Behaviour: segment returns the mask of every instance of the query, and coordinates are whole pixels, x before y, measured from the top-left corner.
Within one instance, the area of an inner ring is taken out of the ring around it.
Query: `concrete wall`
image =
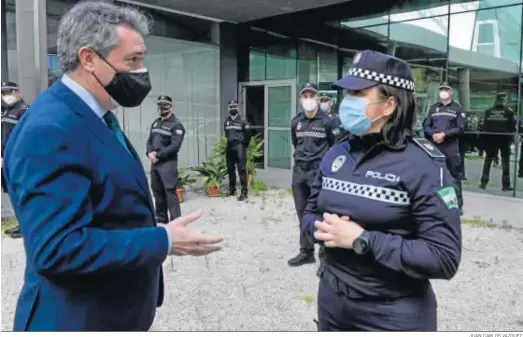
[[[47,88],[47,65],[46,58],[47,50],[46,15],[46,0],[16,0],[17,44],[17,57],[18,79],[12,79],[18,82],[22,94],[26,101],[30,104],[41,92]]]
[[[228,116],[227,102],[231,100],[239,100],[238,95],[238,62],[237,58],[238,42],[238,29],[237,25],[229,23],[216,23],[212,31],[213,41],[219,45],[220,49],[220,107],[221,123],[223,123]]]

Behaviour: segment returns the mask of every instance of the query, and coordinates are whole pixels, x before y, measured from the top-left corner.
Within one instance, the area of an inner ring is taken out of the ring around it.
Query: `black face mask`
[[[166,107],[158,107],[158,110],[161,117],[165,117],[166,116],[170,113],[170,109]]]
[[[136,107],[140,105],[146,97],[152,88],[148,71],[145,68],[133,71],[119,71],[103,58],[99,55],[102,60],[115,70],[115,74],[110,83],[104,86],[93,72],[93,75],[106,91],[113,99],[117,103],[123,107]]]
[[[236,116],[238,114],[238,110],[236,109],[231,109],[230,111],[229,109],[229,114],[232,116]]]

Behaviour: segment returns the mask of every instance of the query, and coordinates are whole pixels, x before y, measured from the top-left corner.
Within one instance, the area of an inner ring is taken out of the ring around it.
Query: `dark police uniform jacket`
[[[3,158],[5,148],[12,131],[20,119],[28,108],[28,106],[22,99],[10,107],[6,107],[6,109],[2,115],[1,120],[1,153]]]
[[[178,153],[181,147],[185,134],[185,130],[179,119],[174,116],[174,114],[165,120],[160,117],[158,118],[152,123],[148,141],[146,154],[157,151],[158,164],[161,164],[165,162],[177,162],[178,158]]]
[[[495,106],[485,111],[485,114],[483,126],[484,131],[490,132],[509,133],[513,133],[516,128],[516,123],[514,111],[507,107],[501,106]]]
[[[452,100],[448,105],[444,105],[441,101],[431,106],[427,117],[424,123],[424,132],[427,138],[432,142],[432,137],[435,133],[444,132],[446,136],[442,144],[434,144],[447,155],[455,154],[459,152],[458,143],[458,137],[464,133],[465,127],[465,111],[459,104]]]
[[[337,248],[325,248],[325,268],[349,289],[349,297],[397,298],[423,292],[429,284],[429,279],[449,279],[455,275],[461,258],[461,228],[459,210],[453,181],[445,165],[443,154],[423,138],[417,139],[420,145],[409,139],[402,149],[392,149],[381,141],[382,135],[375,134],[339,143],[329,150],[322,160],[320,171],[315,179],[302,222],[303,229],[313,237],[315,220],[321,220],[324,212],[347,216],[368,231],[370,249],[367,255],[356,255],[353,250]]]
[[[307,118],[303,112],[294,117],[291,122],[291,131],[292,143],[294,147],[294,159],[295,163],[302,162],[308,162],[319,161],[331,146],[335,144],[336,140],[340,133],[340,130],[335,121],[322,111],[318,110],[317,114],[312,118]]]
[[[249,124],[243,119],[239,116],[234,119],[230,116],[229,116],[224,123],[224,129],[228,144],[229,145],[242,144],[248,146],[251,138],[250,133]]]

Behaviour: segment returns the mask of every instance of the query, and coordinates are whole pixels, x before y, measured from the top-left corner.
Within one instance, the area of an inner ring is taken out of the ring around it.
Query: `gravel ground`
[[[272,190],[264,196],[251,197],[247,203],[239,203],[235,199],[205,198],[192,194],[182,206],[183,211],[188,212],[203,206],[204,216],[193,228],[226,237],[224,250],[206,258],[180,257],[168,258],[164,265],[166,289],[166,298],[151,330],[211,331],[215,330],[272,331],[312,331],[316,328],[312,320],[316,317],[317,278],[315,274],[317,266],[310,265],[299,268],[289,268],[286,261],[297,252],[298,236],[294,209],[291,197],[286,190]],[[513,230],[464,226],[464,252],[459,272],[452,281],[434,281],[439,303],[439,330],[488,330],[492,331],[523,330],[523,295],[521,291],[521,281],[523,277],[523,233]],[[11,330],[16,300],[22,282],[24,257],[22,241],[2,238],[2,331]]]

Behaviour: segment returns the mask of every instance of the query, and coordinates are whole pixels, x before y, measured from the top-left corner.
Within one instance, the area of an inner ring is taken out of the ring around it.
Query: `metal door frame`
[[[269,167],[268,162],[269,155],[268,151],[269,123],[268,96],[269,88],[287,86],[291,86],[291,106],[290,117],[291,119],[297,114],[297,94],[296,79],[287,79],[283,80],[270,80],[260,81],[240,82],[238,86],[240,102],[240,109],[244,119],[246,116],[246,107],[245,103],[246,95],[246,87],[253,86],[264,86],[264,166],[263,172],[271,171],[275,174],[282,171],[287,172],[292,168],[292,160],[293,152],[292,139],[289,140],[289,145],[291,149],[291,155],[289,158],[289,169],[282,169]],[[271,127],[271,130],[290,130],[290,125],[289,128],[281,127]]]

